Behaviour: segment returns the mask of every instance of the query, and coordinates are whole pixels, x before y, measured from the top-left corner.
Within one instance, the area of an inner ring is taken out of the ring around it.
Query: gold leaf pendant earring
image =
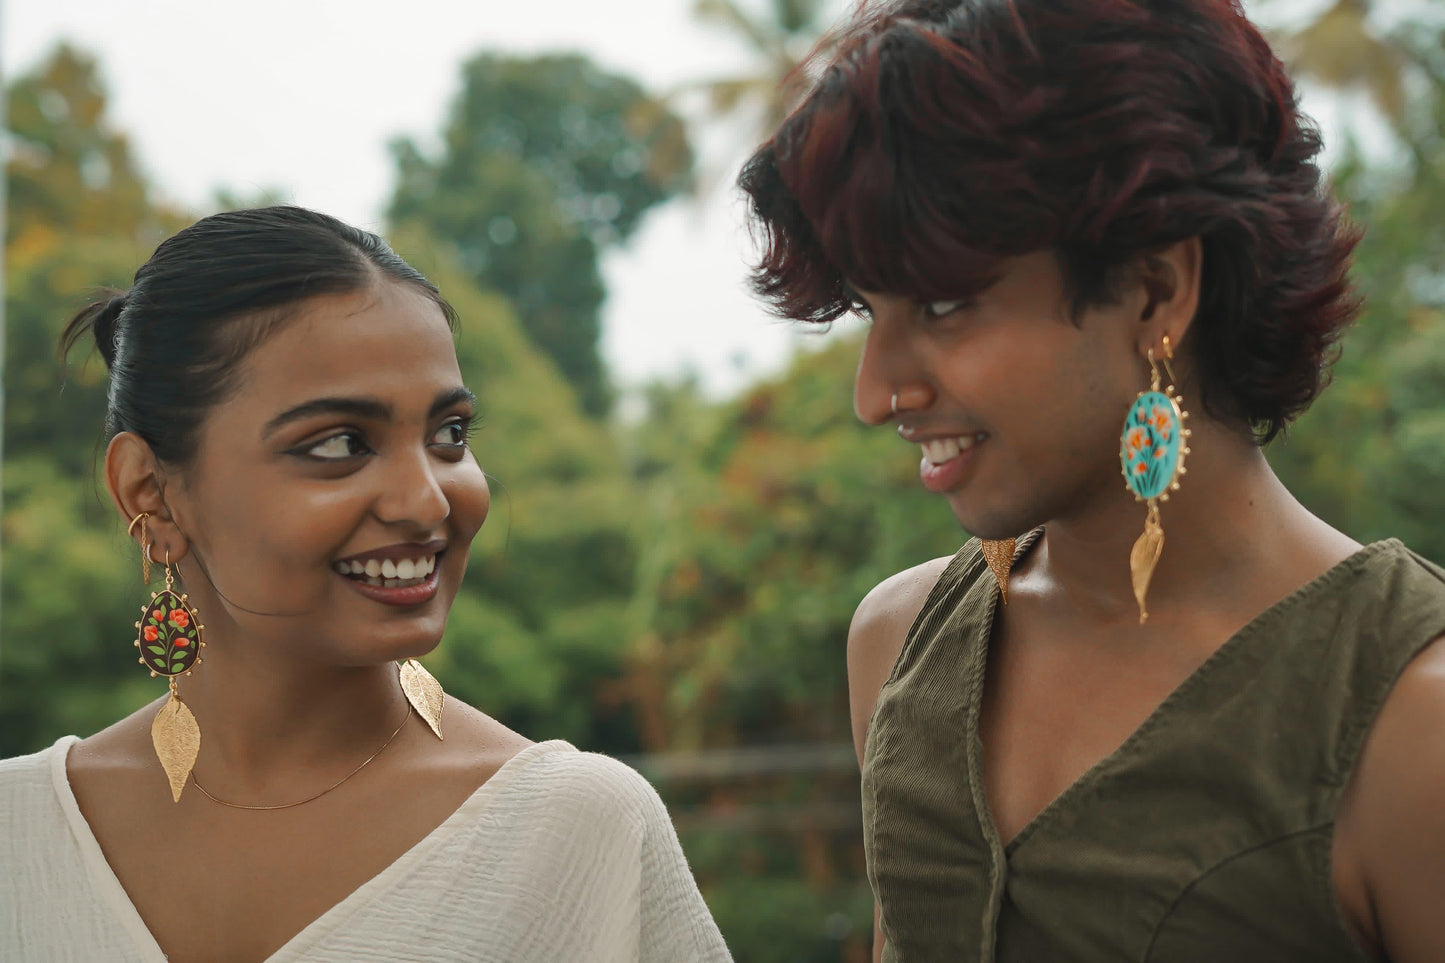
[[[1135,543],[1130,554],[1131,577],[1142,626],[1147,620],[1146,596],[1153,573],[1162,554],[1165,539],[1158,505],[1168,500],[1170,492],[1180,489],[1179,477],[1185,474],[1184,461],[1190,450],[1186,442],[1192,433],[1183,424],[1189,417],[1175,388],[1175,377],[1169,362],[1172,358],[1171,340],[1165,334],[1162,344],[1162,362],[1170,382],[1162,391],[1160,368],[1151,348],[1146,352],[1151,371],[1151,387],[1140,393],[1130,407],[1121,434],[1120,461],[1126,484],[1137,500],[1148,504],[1144,530]]]
[[[445,692],[439,682],[414,658],[399,664],[399,678],[404,695],[414,711],[425,721],[439,740],[443,738],[441,723]]]
[[[192,668],[204,662],[199,652],[205,645],[198,610],[190,604],[187,594],[179,594],[174,590],[175,579],[167,549],[165,563],[165,589],[151,594],[151,601],[141,607],[141,619],[134,624],[138,634],[134,644],[140,654],[138,661],[149,669],[152,677],[167,676],[169,685],[169,697],[154,719],[151,732],[154,748],[166,774],[174,800],[178,803],[199,752],[201,735],[199,726],[193,714],[180,697],[177,677],[191,674]],[[152,543],[144,526],[148,513],[140,513],[130,524],[127,534],[132,534],[137,524],[141,524],[142,564],[143,576],[149,581]]]
[[[980,540],[983,556],[999,587],[1002,602],[1007,606],[1010,573],[1015,553],[1016,541],[1015,537],[999,540]]]

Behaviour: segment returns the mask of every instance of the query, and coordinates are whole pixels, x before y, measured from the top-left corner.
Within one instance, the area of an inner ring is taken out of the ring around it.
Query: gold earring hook
[[[1162,336],[1162,345],[1161,356],[1157,361],[1152,347],[1146,351],[1151,370],[1151,390],[1157,392],[1161,390],[1161,378],[1159,368],[1161,363],[1171,385],[1177,386],[1178,380],[1170,364],[1173,354],[1171,340],[1167,334]]]

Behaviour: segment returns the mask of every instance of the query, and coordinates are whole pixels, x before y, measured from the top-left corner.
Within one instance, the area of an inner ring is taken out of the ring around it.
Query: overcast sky
[[[0,54],[6,75],[27,70],[65,39],[97,55],[111,95],[110,122],[131,137],[138,159],[163,196],[204,212],[218,187],[249,197],[264,188],[370,229],[380,229],[394,174],[386,143],[400,133],[427,141],[437,133],[458,85],[459,63],[481,48],[526,53],[576,49],[658,91],[747,67],[747,50],[723,34],[701,27],[690,17],[691,0],[550,0],[541,4],[496,0],[249,0],[245,4],[170,0],[0,0]],[[742,288],[746,245],[739,203],[723,184],[706,204],[677,202],[653,212],[627,250],[610,254],[604,266],[610,292],[604,315],[604,354],[618,379],[627,384],[695,369],[715,394],[782,367],[802,334],[764,314]],[[744,136],[713,132],[704,144],[711,173],[734,170],[748,151]]]

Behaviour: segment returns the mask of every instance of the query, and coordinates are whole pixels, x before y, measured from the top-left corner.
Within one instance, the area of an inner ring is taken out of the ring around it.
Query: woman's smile
[[[446,550],[445,539],[436,539],[422,544],[399,544],[349,556],[333,563],[334,571],[362,596],[390,605],[409,606],[424,603],[435,597],[439,580],[438,562]]]

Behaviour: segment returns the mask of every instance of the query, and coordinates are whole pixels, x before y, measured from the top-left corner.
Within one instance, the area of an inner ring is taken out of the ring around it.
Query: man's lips
[[[965,440],[947,438],[930,441],[922,444],[924,455],[920,464],[920,478],[925,488],[934,493],[944,493],[954,489],[964,482],[988,439],[986,432],[971,436],[965,436]]]

